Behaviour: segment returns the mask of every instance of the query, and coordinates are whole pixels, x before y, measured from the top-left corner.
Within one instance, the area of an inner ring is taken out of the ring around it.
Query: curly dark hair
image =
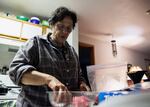
[[[48,20],[49,24],[52,26],[57,22],[62,20],[67,16],[71,17],[71,18],[73,22],[73,28],[74,28],[77,21],[77,17],[76,13],[72,11],[65,7],[60,7],[58,8],[53,12],[51,16]]]

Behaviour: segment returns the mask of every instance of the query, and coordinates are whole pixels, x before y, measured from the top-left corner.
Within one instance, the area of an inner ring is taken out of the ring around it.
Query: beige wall
[[[110,42],[105,42],[98,40],[90,38],[86,36],[81,36],[80,34],[79,39],[79,41],[84,43],[88,43],[89,44],[94,45],[95,53],[95,64],[104,64],[116,62],[123,62],[132,63],[130,64],[141,66],[144,70],[145,68],[145,64],[144,60],[145,58],[149,58],[150,60],[150,55],[149,55],[142,53],[129,49],[122,47],[118,47],[117,45],[118,54],[116,58],[115,59],[112,55],[112,51],[111,44]]]

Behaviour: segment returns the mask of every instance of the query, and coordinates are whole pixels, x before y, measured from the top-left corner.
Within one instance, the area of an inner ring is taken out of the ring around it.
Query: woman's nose
[[[63,29],[63,33],[65,34],[69,34],[69,32],[68,31]]]

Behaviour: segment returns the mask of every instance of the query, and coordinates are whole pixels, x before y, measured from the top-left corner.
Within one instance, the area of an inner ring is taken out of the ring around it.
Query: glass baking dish
[[[49,97],[50,103],[51,101],[52,106],[57,107],[93,107],[97,100],[98,92],[84,91],[68,91],[70,92],[62,91],[51,91],[47,92]]]

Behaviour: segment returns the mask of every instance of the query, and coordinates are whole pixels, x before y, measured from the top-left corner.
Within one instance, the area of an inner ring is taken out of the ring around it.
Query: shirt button
[[[67,61],[69,61],[69,58],[67,58]]]
[[[67,71],[68,72],[69,72],[68,68]]]
[[[66,83],[67,87],[69,84],[70,83]]]

